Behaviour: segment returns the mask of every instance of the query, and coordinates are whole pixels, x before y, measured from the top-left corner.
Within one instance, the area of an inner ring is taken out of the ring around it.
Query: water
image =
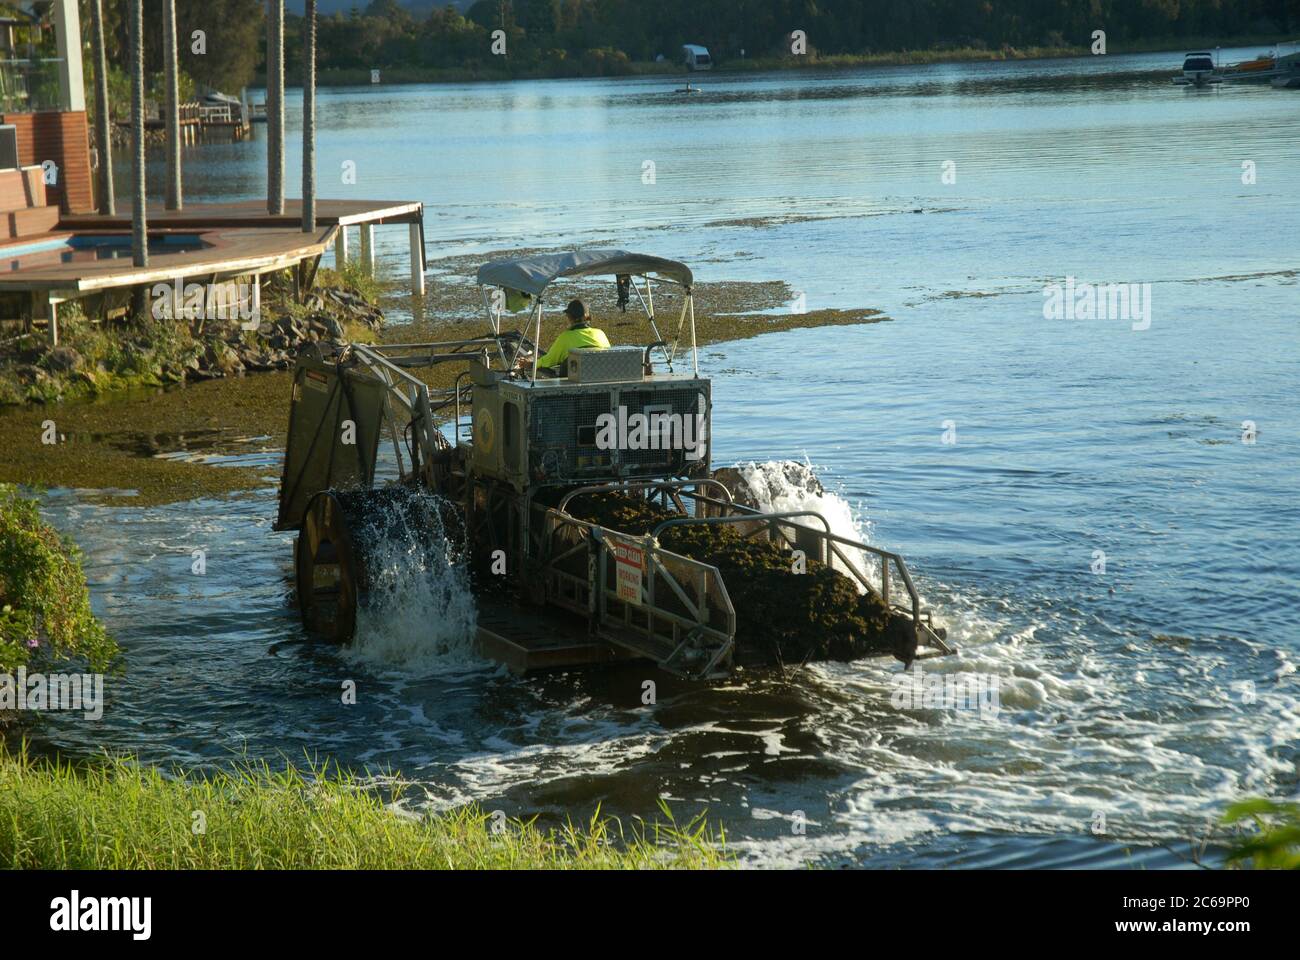
[[[470,800],[513,814],[652,816],[659,796],[685,815],[706,808],[753,862],[875,866],[1046,865],[1175,866],[1233,798],[1297,793],[1297,512],[1297,264],[1289,235],[1300,211],[1300,99],[1264,86],[1189,92],[1168,84],[1182,54],[706,79],[706,94],[677,99],[662,78],[322,90],[319,181],[324,195],[425,200],[431,255],[610,241],[692,263],[705,311],[710,281],[785,279],[810,307],[879,307],[893,322],[792,332],[705,348],[701,361],[715,383],[714,463],[807,458],[834,495],[826,504],[878,544],[902,552],[961,655],[924,666],[999,678],[1000,712],[898,711],[889,704],[897,662],[836,663],[699,690],[660,677],[657,706],[641,705],[641,666],[521,680],[466,658],[365,658],[304,643],[290,607],[290,537],[270,532],[274,490],[160,508],[102,509],[54,491],[46,513],[85,546],[96,604],[126,649],[128,669],[101,724],[50,723],[48,739],[73,753],[124,747],[154,761],[219,762],[231,756],[333,756],[348,766],[398,769],[421,786],[411,802],[438,807]],[[1151,284],[1152,321],[1043,319],[1043,286],[1067,278]],[[202,147],[186,158],[189,200],[257,196],[265,167],[260,143]],[[406,235],[380,231],[380,257],[402,270]],[[189,575],[191,549],[208,549],[207,576]],[[335,170],[354,160],[359,182],[346,187]],[[356,706],[339,702],[345,680],[357,682]]]

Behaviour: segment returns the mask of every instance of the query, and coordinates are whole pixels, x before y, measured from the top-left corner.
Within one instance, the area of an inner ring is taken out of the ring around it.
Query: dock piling
[[[425,294],[425,281],[423,239],[422,223],[412,222],[409,226],[410,255],[412,290],[413,294],[422,298]]]
[[[348,229],[346,225],[339,224],[335,240],[335,270],[342,270],[346,264],[349,258],[348,239]]]
[[[375,269],[375,260],[373,242],[373,224],[365,223],[359,225],[359,235],[360,255],[364,271],[369,274],[373,274]]]

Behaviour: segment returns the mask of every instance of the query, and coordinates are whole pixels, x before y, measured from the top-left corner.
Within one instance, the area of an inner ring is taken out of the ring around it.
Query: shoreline
[[[0,444],[9,454],[0,464],[0,480],[31,489],[64,489],[116,506],[151,506],[260,489],[278,482],[278,467],[234,465],[219,462],[228,456],[283,451],[286,437],[292,364],[289,370],[272,370],[186,383],[104,392],[92,397],[0,407]],[[792,289],[781,280],[756,283],[721,281],[697,288],[697,339],[700,347],[802,328],[882,322],[890,318],[872,308],[777,312],[794,298]],[[480,334],[487,323],[480,315],[478,288],[458,269],[450,274],[432,275],[424,319],[384,323],[377,331],[378,343],[461,338]],[[602,303],[596,317],[615,344],[644,343],[651,337],[643,318],[611,312]],[[459,365],[447,364],[417,372],[434,389],[452,388]],[[543,320],[542,341],[549,344],[562,327],[558,313]],[[378,297],[380,311],[403,298],[395,293]],[[588,296],[596,284],[575,284],[575,295]],[[58,443],[42,443],[52,420]],[[677,318],[666,303],[659,316]],[[441,263],[461,267],[455,257]]]
[[[618,72],[586,74],[563,68],[563,64],[526,66],[516,70],[492,70],[473,67],[421,67],[396,65],[380,68],[382,86],[572,79],[620,79],[644,77],[689,78],[741,76],[761,72],[830,72],[868,67],[918,66],[983,62],[1057,60],[1092,56],[1088,45],[1070,46],[982,47],[890,51],[871,53],[752,58],[722,62],[711,71],[695,72],[676,62],[627,61]],[[1283,41],[1272,35],[1249,34],[1225,38],[1199,36],[1166,38],[1147,42],[1108,44],[1107,56],[1159,53],[1181,54],[1194,49],[1268,47]],[[337,68],[317,71],[318,87],[372,87],[370,68]],[[251,89],[265,90],[265,73],[256,73]],[[1169,69],[1176,72],[1182,61],[1171,61]],[[297,83],[287,83],[287,89],[301,89]]]

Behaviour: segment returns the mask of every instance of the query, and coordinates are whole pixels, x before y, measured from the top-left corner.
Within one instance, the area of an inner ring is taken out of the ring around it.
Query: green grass
[[[241,763],[230,773],[173,776],[126,759],[110,758],[78,768],[66,762],[40,760],[0,749],[0,867],[31,869],[650,869],[719,868],[731,864],[721,833],[716,838],[701,818],[679,826],[664,805],[662,822],[631,830],[597,813],[584,825],[545,829],[531,822],[506,821],[498,826],[490,813],[472,807],[421,818],[394,812],[375,791],[347,773],[316,766],[275,772],[264,764]]]
[[[1224,824],[1248,825],[1253,828],[1233,846],[1228,855],[1229,866],[1263,869],[1300,870],[1300,803],[1256,798],[1233,804],[1224,816]]]

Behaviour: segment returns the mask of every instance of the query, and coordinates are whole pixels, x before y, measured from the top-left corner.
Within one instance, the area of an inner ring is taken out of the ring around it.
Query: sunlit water
[[[710,280],[784,278],[811,308],[874,306],[893,322],[779,334],[704,349],[701,361],[715,383],[714,463],[806,457],[873,541],[903,553],[961,655],[925,667],[998,677],[1001,711],[897,710],[890,703],[897,662],[820,665],[782,677],[746,674],[724,687],[687,687],[660,676],[657,705],[641,704],[642,666],[522,680],[460,656],[403,659],[305,644],[289,603],[290,537],[270,532],[275,490],[160,508],[102,509],[54,491],[46,513],[84,545],[97,608],[125,647],[127,675],[109,684],[114,702],[102,723],[49,722],[48,740],[73,753],[123,747],[152,760],[201,764],[235,756],[329,756],[356,768],[395,769],[422,786],[411,802],[442,806],[472,800],[511,814],[652,816],[661,796],[681,815],[706,810],[755,862],[894,865],[1176,865],[1234,797],[1297,792],[1297,700],[1297,288],[1295,226],[1300,220],[1300,95],[1263,86],[1188,92],[1141,71],[1175,69],[1176,55],[704,79],[706,93],[683,99],[664,78],[321,90],[319,175],[324,196],[416,198],[426,202],[430,257],[508,247],[611,242],[691,262],[705,310]],[[1066,278],[1152,284],[1149,329],[1121,320],[1044,320],[1042,286]],[[258,196],[265,160],[261,141],[191,150],[185,172],[190,200]],[[394,271],[404,268],[405,234],[380,232],[380,255]],[[207,549],[207,575],[189,572],[195,548]],[[339,702],[347,679],[357,681],[357,705]],[[343,162],[356,162],[357,185],[340,182]]]

